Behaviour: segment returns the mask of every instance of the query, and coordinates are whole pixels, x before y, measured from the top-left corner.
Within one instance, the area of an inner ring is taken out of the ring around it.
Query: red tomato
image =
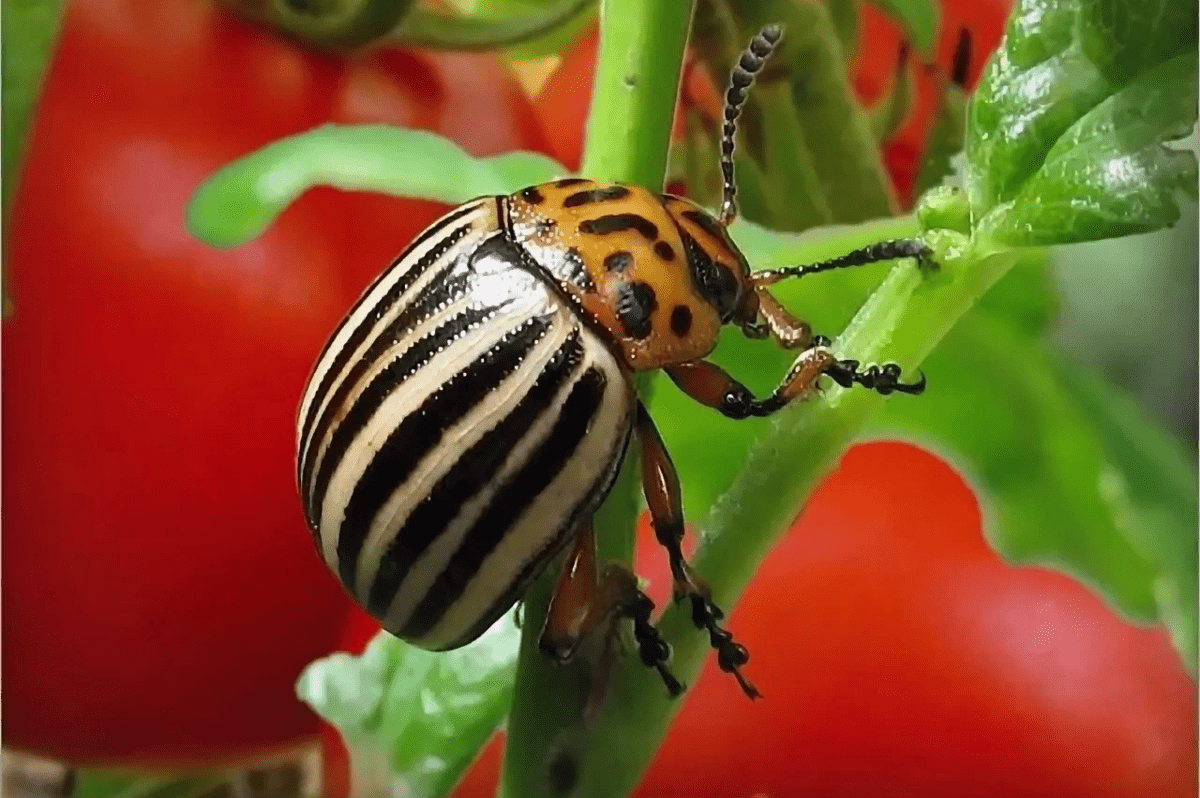
[[[978,503],[967,484],[944,462],[906,443],[873,443],[854,447],[812,497],[798,521],[759,571],[728,624],[753,655],[747,672],[766,698],[751,705],[709,661],[636,795],[657,798],[689,797],[918,796],[925,798],[1117,796],[1165,798],[1195,794],[1197,765],[1197,685],[1185,672],[1163,629],[1134,626],[1116,615],[1099,598],[1064,574],[1043,568],[1013,567],[1001,561],[984,540]]]
[[[317,735],[318,721],[293,695],[293,681],[305,664],[335,648],[348,602],[313,552],[294,486],[294,413],[306,375],[328,333],[370,278],[443,209],[435,204],[317,190],[301,199],[259,240],[230,252],[215,251],[193,239],[183,228],[184,205],[198,184],[219,166],[268,142],[327,122],[392,122],[438,130],[477,154],[545,146],[532,108],[496,57],[395,52],[342,60],[307,53],[198,0],[79,0],[67,12],[57,57],[45,86],[8,241],[16,314],[4,324],[3,397],[3,604],[4,744],[77,763],[199,765],[246,757]]]
[[[891,442],[856,445],[815,493],[799,519],[760,570],[727,624],[753,654],[747,673],[766,697],[752,704],[710,658],[635,795],[641,798],[769,798],[915,796],[923,798],[1103,798],[1170,798],[1196,795],[1197,741],[1197,685],[1185,672],[1163,629],[1140,627],[1123,620],[1081,584],[1050,569],[1012,566],[1000,560],[984,540],[978,502],[964,481],[943,461],[911,445]],[[639,536],[639,571],[661,592],[670,575],[645,522]],[[491,753],[474,767],[457,798],[486,798],[500,767]]]

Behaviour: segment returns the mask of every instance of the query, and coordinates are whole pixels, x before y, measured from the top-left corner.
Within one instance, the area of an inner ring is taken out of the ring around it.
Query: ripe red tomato
[[[246,757],[317,735],[318,721],[293,695],[294,679],[305,664],[335,648],[348,602],[312,551],[293,482],[293,418],[303,382],[327,334],[364,285],[443,208],[434,204],[316,190],[297,203],[259,240],[230,252],[215,251],[193,239],[183,227],[184,205],[198,184],[221,165],[266,143],[325,122],[391,122],[437,130],[479,155],[515,148],[545,149],[536,117],[518,86],[494,56],[391,52],[345,60],[310,54],[201,0],[79,0],[68,9],[57,56],[42,97],[8,241],[15,315],[4,323],[3,396],[3,602],[4,744],[81,764],[205,765]]]
[[[1115,796],[1141,798],[1195,795],[1197,765],[1197,691],[1161,628],[1138,627],[1120,618],[1095,595],[1062,573],[1042,568],[1011,566],[1001,561],[984,540],[978,502],[965,482],[945,463],[912,445],[887,442],[855,446],[811,498],[798,521],[762,567],[730,618],[729,626],[753,654],[748,673],[766,698],[749,704],[709,660],[636,795],[648,798],[786,796],[920,796],[926,798]]]
[[[915,796],[926,798],[1102,798],[1181,798],[1195,794],[1197,765],[1197,694],[1163,630],[1131,625],[1075,580],[1049,569],[1007,565],[984,540],[978,501],[961,478],[941,460],[909,444],[885,442],[855,446],[811,498],[799,519],[760,569],[727,624],[753,654],[747,673],[766,697],[749,703],[710,658],[634,797],[647,798],[769,798]],[[660,598],[670,587],[669,571],[644,519],[639,532],[639,573],[650,578],[650,591]],[[495,740],[456,793],[456,798],[487,798],[496,782],[499,763]]]

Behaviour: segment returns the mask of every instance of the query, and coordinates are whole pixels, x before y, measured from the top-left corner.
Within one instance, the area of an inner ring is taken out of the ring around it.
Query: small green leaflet
[[[326,125],[275,142],[222,168],[199,188],[186,209],[188,227],[198,238],[215,247],[235,247],[262,233],[287,205],[313,186],[324,185],[351,191],[371,191],[404,197],[418,197],[456,205],[482,195],[504,194],[569,173],[567,169],[544,155],[526,152],[514,152],[488,158],[474,158],[446,138],[429,132],[381,125],[344,126]]]

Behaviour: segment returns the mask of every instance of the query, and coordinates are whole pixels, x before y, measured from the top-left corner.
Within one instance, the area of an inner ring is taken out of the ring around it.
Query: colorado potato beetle
[[[736,216],[733,158],[736,121],[750,85],[783,34],[774,24],[756,35],[730,75],[722,140],[723,202],[716,217],[687,199],[642,188],[572,177],[462,204],[423,232],[367,290],[331,337],[314,368],[299,410],[297,478],[308,522],[324,559],[350,593],[394,635],[428,650],[450,650],[474,640],[518,600],[533,579],[569,548],[541,636],[542,652],[566,662],[590,634],[611,629],[618,618],[631,618],[641,660],[657,669],[672,695],[683,688],[665,667],[670,651],[650,621],[651,603],[628,568],[596,564],[591,516],[609,492],[632,436],[640,442],[643,486],[657,538],[669,553],[676,600],[687,599],[696,627],[707,631],[720,663],[752,698],[758,693],[739,671],[749,655],[719,623],[723,614],[685,560],[679,480],[655,425],[633,389],[632,373],[662,368],[686,394],[732,418],[769,415],[813,391],[822,373],[844,386],[859,385],[881,392],[921,393],[925,382],[902,383],[895,363],[860,370],[857,361],[840,359],[766,289],[781,279],[902,257],[929,258],[929,248],[917,241],[888,241],[819,264],[754,272],[725,230]],[[800,354],[773,394],[762,400],[706,358],[725,324],[736,324],[749,338],[771,338]]]

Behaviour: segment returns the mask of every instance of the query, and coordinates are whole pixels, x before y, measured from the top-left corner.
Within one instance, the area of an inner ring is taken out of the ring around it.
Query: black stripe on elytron
[[[472,221],[448,233],[410,268],[377,302],[372,313],[368,314],[346,340],[329,366],[313,396],[301,428],[301,441],[309,439],[318,408],[337,377],[378,321],[424,273],[447,254],[475,226]],[[420,235],[384,274],[390,272],[416,247],[442,231],[445,226],[476,208],[472,207],[451,214]],[[371,290],[367,290],[344,318],[349,319],[361,306]],[[322,353],[315,362],[319,364],[332,344],[337,332],[326,342]]]
[[[372,522],[383,506],[408,480],[423,458],[441,442],[445,432],[476,406],[524,362],[530,351],[550,328],[551,322],[545,318],[533,317],[507,333],[493,346],[461,370],[446,380],[394,428],[363,470],[351,493],[340,528],[337,543],[340,578],[352,592],[356,583],[358,558]]]
[[[373,377],[355,403],[345,411],[345,415],[329,437],[329,443],[319,463],[315,463],[316,477],[302,485],[302,489],[309,490],[307,503],[310,522],[315,528],[320,528],[322,504],[332,475],[354,439],[367,424],[388,396],[413,373],[422,367],[438,352],[469,330],[495,313],[498,308],[470,308],[454,316],[421,338]]]
[[[586,183],[592,183],[592,180],[584,178],[563,178],[555,181],[554,185],[559,188],[565,188]]]
[[[582,360],[584,351],[577,326],[565,343],[552,354],[534,383],[511,411],[471,447],[459,455],[453,466],[437,483],[414,509],[387,545],[365,607],[377,617],[384,617],[396,594],[415,562],[456,517],[464,504],[484,486],[493,480],[514,448],[552,404],[555,397]]]
[[[444,646],[439,650],[450,650],[466,644],[480,636],[524,594],[528,586],[561,551],[568,547],[590,522],[596,510],[608,495],[624,461],[633,426],[631,422],[632,416],[628,416],[624,422],[627,431],[615,448],[610,468],[600,475],[584,500],[578,503],[568,518],[561,526],[558,534],[528,560],[486,612],[456,640]]]
[[[567,196],[562,202],[562,207],[574,207],[614,200],[622,199],[630,195],[630,188],[618,185],[580,191]]]
[[[652,242],[658,238],[658,228],[654,223],[640,214],[632,213],[623,213],[602,216],[586,219],[579,224],[578,228],[580,232],[592,234],[603,235],[630,229],[635,230],[648,240]]]
[[[429,282],[375,339],[361,357],[355,359],[326,405],[325,411],[313,425],[315,433],[301,453],[300,486],[307,486],[312,477],[320,444],[345,404],[349,395],[358,385],[363,375],[378,364],[379,359],[406,336],[425,319],[463,292],[469,275],[461,273],[450,277],[441,275]]]
[[[592,367],[576,380],[547,439],[533,451],[523,467],[498,492],[484,513],[468,531],[459,547],[418,604],[399,636],[410,639],[420,639],[433,629],[444,614],[462,595],[470,581],[485,560],[508,534],[521,515],[560,473],[583,439],[604,397],[607,379],[603,371]]]

